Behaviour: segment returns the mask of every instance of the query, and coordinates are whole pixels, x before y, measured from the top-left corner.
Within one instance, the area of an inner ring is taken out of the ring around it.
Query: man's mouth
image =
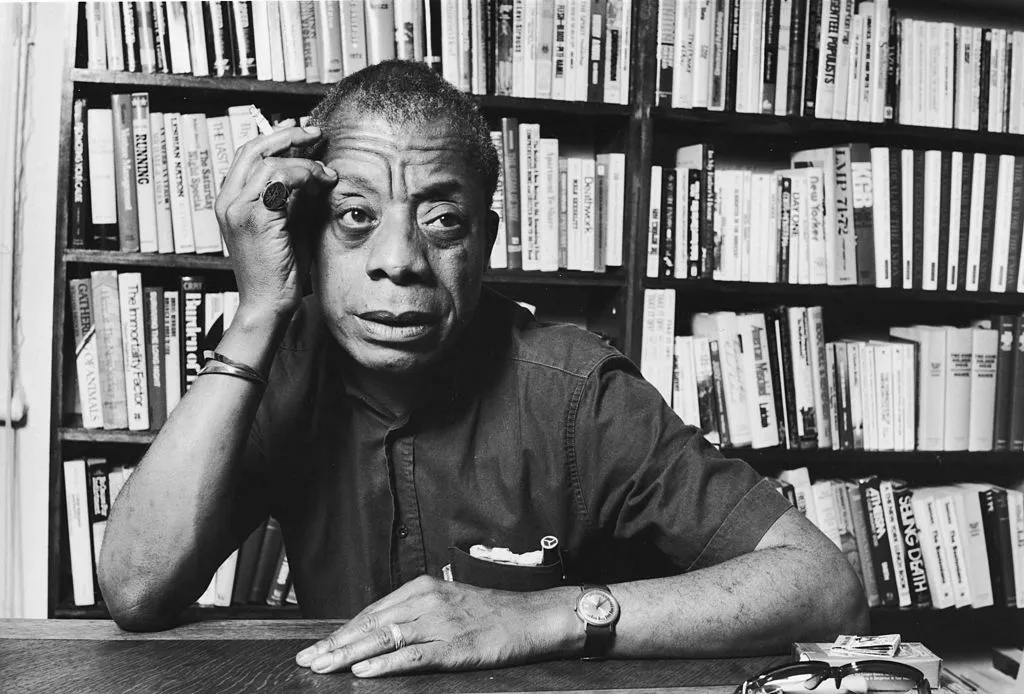
[[[420,311],[408,311],[397,313],[386,311],[370,311],[359,314],[360,319],[392,327],[409,327],[428,326],[437,323],[439,319],[436,314]]]

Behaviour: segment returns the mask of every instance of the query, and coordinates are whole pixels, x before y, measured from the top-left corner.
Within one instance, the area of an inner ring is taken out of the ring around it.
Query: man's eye
[[[450,231],[458,229],[462,226],[462,219],[456,215],[449,213],[444,213],[427,221],[425,226],[433,230],[442,231]]]
[[[353,208],[344,211],[340,216],[341,221],[347,225],[356,226],[365,226],[373,222],[371,215],[364,210],[357,208]]]

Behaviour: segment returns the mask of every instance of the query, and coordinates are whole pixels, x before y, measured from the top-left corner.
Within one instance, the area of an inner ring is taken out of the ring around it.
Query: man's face
[[[352,358],[367,369],[395,374],[414,374],[443,354],[454,344],[477,307],[483,273],[493,239],[491,214],[486,209],[484,185],[469,165],[464,145],[444,125],[395,128],[379,116],[343,115],[323,162],[338,172],[338,184],[327,194],[327,218],[314,244],[313,281],[331,333]]]

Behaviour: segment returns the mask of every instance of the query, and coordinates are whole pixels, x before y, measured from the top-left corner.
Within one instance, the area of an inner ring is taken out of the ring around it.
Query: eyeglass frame
[[[860,673],[873,673],[904,677],[913,681],[919,694],[931,694],[931,685],[921,670],[908,664],[889,660],[870,659],[853,661],[839,666],[833,666],[822,660],[802,661],[775,666],[747,679],[736,688],[733,694],[747,694],[757,691],[774,679],[782,679],[782,673],[786,676],[799,674],[820,675],[821,678],[815,688],[826,680],[833,679],[837,690],[844,678],[850,675]]]

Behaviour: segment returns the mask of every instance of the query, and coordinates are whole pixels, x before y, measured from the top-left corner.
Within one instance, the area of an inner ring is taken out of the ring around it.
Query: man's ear
[[[499,222],[499,215],[493,210],[487,210],[485,226],[487,232],[486,257],[490,257],[497,234]]]

